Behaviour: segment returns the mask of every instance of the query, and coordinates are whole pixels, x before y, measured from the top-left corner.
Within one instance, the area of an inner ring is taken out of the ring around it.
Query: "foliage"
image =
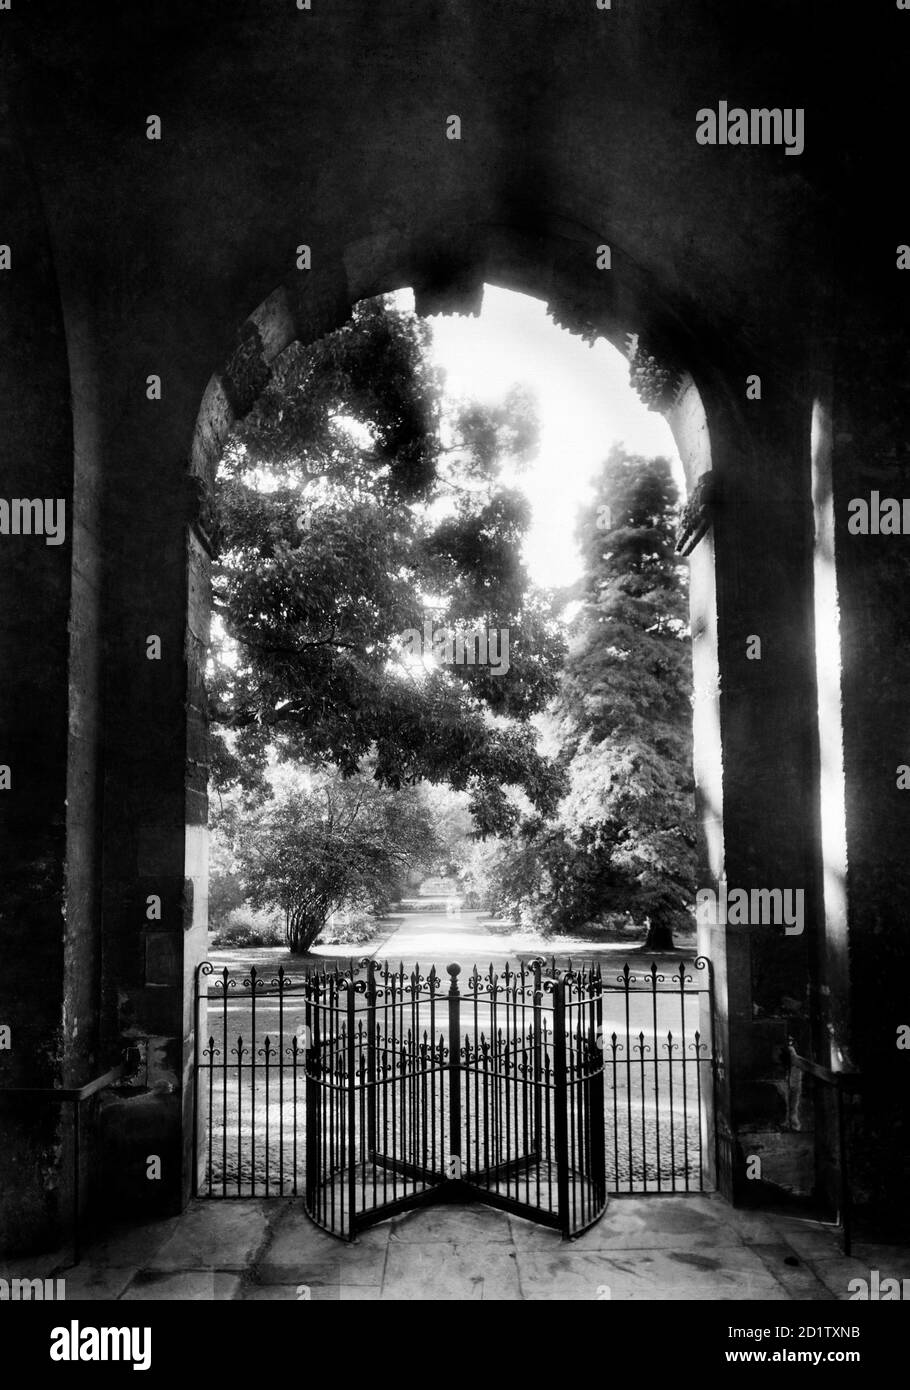
[[[274,796],[257,804],[235,805],[229,818],[233,834],[233,846],[249,903],[254,907],[277,909],[283,916],[287,942],[292,952],[303,953],[314,943],[331,913],[345,907],[384,911],[392,887],[406,868],[435,856],[439,848],[431,824],[415,790],[389,791],[367,776],[344,777],[333,768],[287,779]]]
[[[559,691],[550,711],[554,735],[562,746],[568,788],[555,819],[527,818],[511,850],[495,865],[500,905],[558,930],[575,930],[606,912],[623,912],[649,928],[648,946],[672,947],[672,927],[686,925],[695,883],[695,828],[691,745],[690,658],[685,578],[673,554],[677,492],[666,460],[630,456],[617,447],[606,462],[595,499],[582,515],[579,529],[586,562],[579,613],[575,618]]]
[[[420,788],[420,795],[428,815],[432,821],[440,848],[439,860],[436,866],[437,874],[453,878],[459,883],[466,864],[476,844],[474,823],[470,813],[467,795],[463,792],[455,792],[450,787],[423,783]]]
[[[239,873],[212,868],[209,875],[208,912],[210,930],[222,930],[227,924],[229,915],[244,904],[244,892]]]
[[[245,898],[244,888],[228,838],[219,834],[215,828],[219,823],[219,814],[217,810],[211,817],[214,832],[211,837],[209,851],[208,916],[210,930],[223,932],[227,930],[232,914],[243,906]]]
[[[369,758],[377,782],[393,791],[426,780],[466,791],[478,832],[505,832],[518,821],[505,787],[521,787],[538,810],[553,812],[561,789],[555,770],[538,752],[530,719],[554,693],[563,642],[548,597],[533,591],[519,553],[530,510],[520,491],[505,485],[503,471],[522,467],[535,447],[536,427],[532,403],[518,390],[494,409],[469,403],[444,412],[440,384],[428,363],[426,325],[380,300],[358,305],[349,324],[311,347],[288,350],[256,407],[235,433],[222,461],[218,500],[220,557],[213,584],[221,629],[210,684],[214,714],[223,731],[212,761],[216,785],[240,784],[263,795],[262,771],[267,750],[354,776]],[[496,675],[489,666],[407,661],[402,635],[428,620],[449,631],[507,630],[509,638],[509,673]]]
[[[377,933],[377,925],[375,917],[364,913],[358,913],[337,921],[330,921],[324,928],[318,938],[318,944],[329,945],[354,945],[363,944],[374,939]]]
[[[217,929],[211,943],[214,949],[234,949],[279,946],[285,942],[285,933],[281,924],[269,919],[268,915],[263,913],[252,914],[242,907],[230,912]]]

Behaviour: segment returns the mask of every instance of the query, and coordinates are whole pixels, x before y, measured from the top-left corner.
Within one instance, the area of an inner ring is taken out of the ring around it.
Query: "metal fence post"
[[[453,1179],[460,1179],[462,1175],[461,1132],[461,1094],[460,1083],[461,1077],[460,1054],[460,1006],[461,998],[457,981],[461,966],[452,962],[446,967],[450,978],[450,986],[448,994],[449,1016],[449,1118],[450,1127],[449,1144],[448,1176]]]
[[[200,1076],[199,1022],[200,1018],[200,978],[204,962],[197,967],[194,973],[193,1034],[194,1057],[193,1076],[192,1165],[192,1197],[198,1197],[199,1140],[198,1095]],[[211,1114],[209,1120],[209,1131],[211,1134]]]
[[[707,995],[709,1020],[711,1083],[705,1107],[705,1112],[699,1122],[705,1125],[710,1143],[709,1154],[713,1164],[713,1172],[709,1172],[709,1180],[716,1186],[721,1166],[720,1136],[716,1120],[718,1112],[718,1068],[716,1034],[714,971],[713,964],[709,958],[698,955],[694,963],[696,969],[706,969],[708,982]]]
[[[372,1159],[376,1152],[377,1096],[377,1062],[376,1011],[377,990],[375,976],[377,965],[375,960],[370,960],[367,965],[367,1072],[366,1076],[367,1090],[366,1107],[367,1129],[367,1152]]]
[[[350,978],[347,982],[347,1076],[347,1129],[348,1195],[349,1207],[348,1216],[349,1238],[353,1239],[355,1232],[356,1184],[356,1084],[355,993],[354,969],[352,964]]]
[[[322,1115],[319,1086],[316,1076],[318,1054],[317,1050],[318,1020],[318,979],[308,975],[305,982],[304,1090],[305,1094],[305,1206],[310,1215],[317,1216],[317,1195],[321,1178],[319,1164]]]
[[[533,1078],[532,1097],[533,1137],[533,1152],[539,1164],[542,1151],[542,1123],[543,1099],[542,1092],[542,963],[539,959],[532,962],[534,982],[532,1024],[533,1032],[532,1055],[532,1074]]]
[[[79,1265],[81,1257],[81,1224],[80,1201],[81,1176],[80,1143],[81,1117],[79,1100],[75,1099],[73,1104],[73,1265]]]
[[[555,1141],[558,1217],[563,1235],[569,1236],[569,1196],[568,1087],[566,1045],[566,981],[562,978],[554,982],[553,1050],[554,1054]]]
[[[842,1227],[843,1255],[850,1258],[852,1252],[852,1209],[848,1167],[848,1151],[845,1127],[844,1098],[843,1086],[838,1078],[835,1083],[837,1138],[839,1173],[839,1200],[840,1210],[839,1214]]]
[[[590,1094],[592,1137],[592,1162],[593,1172],[589,1176],[595,1188],[598,1204],[604,1204],[606,1199],[605,1058],[605,1043],[603,1031],[603,1004],[601,967],[599,963],[592,972],[589,988],[593,993],[594,1001],[593,1036],[591,1050],[591,1063],[593,1067]]]

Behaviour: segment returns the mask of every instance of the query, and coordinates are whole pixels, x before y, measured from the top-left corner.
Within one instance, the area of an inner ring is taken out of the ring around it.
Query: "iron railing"
[[[336,1234],[350,1236],[363,1226],[421,1202],[474,1196],[575,1235],[601,1215],[608,1192],[702,1192],[713,1182],[714,1156],[710,1140],[714,1076],[710,966],[704,958],[679,964],[671,974],[623,968],[605,975],[598,965],[562,969],[539,958],[511,968],[441,973],[365,960],[347,969],[234,973],[205,962],[197,971],[196,1092],[200,1194],[209,1196],[302,1195],[313,1220]]]
[[[716,1100],[713,976],[710,960],[701,956],[660,971],[654,961],[643,971],[626,964],[604,974],[605,1060],[610,1101],[608,1120],[608,1182],[611,1192],[636,1194],[701,1192],[713,1189],[717,1168],[714,1119]]]

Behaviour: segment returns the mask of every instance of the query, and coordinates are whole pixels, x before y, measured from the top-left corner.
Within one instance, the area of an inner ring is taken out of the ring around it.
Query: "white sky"
[[[618,350],[601,338],[592,348],[551,321],[541,300],[486,285],[481,317],[432,316],[434,358],[445,374],[448,392],[484,401],[501,399],[515,382],[527,386],[536,396],[540,421],[539,457],[518,481],[531,500],[534,516],[525,547],[525,559],[533,580],[541,586],[561,586],[578,579],[581,566],[573,534],[579,507],[590,494],[592,481],[614,442],[623,442],[630,452],[670,457],[679,484],[683,474],[669,428],[661,415],[644,408],[630,384],[628,363]],[[395,297],[402,307],[414,308],[410,290]]]

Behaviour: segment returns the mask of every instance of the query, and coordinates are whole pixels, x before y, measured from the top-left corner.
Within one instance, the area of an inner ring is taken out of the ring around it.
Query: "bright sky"
[[[603,338],[592,347],[552,322],[542,301],[487,285],[481,317],[433,316],[434,359],[445,373],[448,391],[484,401],[501,399],[515,382],[528,386],[537,399],[540,422],[539,458],[518,481],[531,500],[534,516],[524,553],[533,581],[543,586],[563,586],[580,576],[580,561],[573,534],[579,507],[590,494],[592,481],[614,442],[623,442],[632,453],[667,456],[673,461],[678,483],[682,483],[682,471],[670,430],[662,416],[644,408],[630,384],[627,360]],[[413,308],[413,295],[407,290],[395,298],[402,307]]]

